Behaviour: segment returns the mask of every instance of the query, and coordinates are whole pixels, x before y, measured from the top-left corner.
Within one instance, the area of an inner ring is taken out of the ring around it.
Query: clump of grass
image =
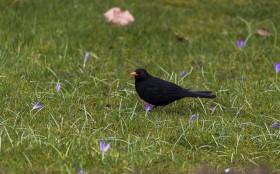
[[[69,0],[65,3],[53,0],[49,2],[25,0],[27,1],[3,1],[0,6],[0,96],[0,134],[1,170],[5,173],[76,173],[81,170],[87,173],[166,173],[193,172],[198,173],[206,168],[215,173],[229,168],[240,173],[266,171],[279,172],[279,140],[280,134],[279,127],[272,125],[280,122],[279,111],[279,84],[273,65],[279,61],[278,31],[279,27],[278,6],[277,1],[251,3],[246,1],[219,3],[191,3],[180,1],[170,1],[158,2],[142,1],[141,3],[116,1],[102,1],[98,2]],[[212,101],[199,99],[183,99],[161,109],[156,108],[148,112],[144,109],[144,102],[136,95],[134,87],[134,80],[129,74],[137,67],[143,67],[153,74],[187,88],[214,91],[218,98]],[[136,18],[135,23],[126,27],[109,26],[102,18],[102,14],[113,6],[120,6],[130,11]],[[272,33],[269,37],[261,37],[254,34],[255,29],[264,27]],[[111,143],[110,148],[103,157],[100,148],[100,141]],[[176,33],[189,38],[188,42],[181,42],[176,39]],[[237,44],[238,39],[245,42],[240,49]],[[255,169],[264,166],[272,169]],[[180,76],[181,71],[187,72]],[[195,114],[195,119],[189,119]]]

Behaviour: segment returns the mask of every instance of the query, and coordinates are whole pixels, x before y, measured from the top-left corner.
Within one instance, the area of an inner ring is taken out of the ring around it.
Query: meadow
[[[275,72],[274,64],[280,62],[279,32],[280,28],[280,3],[276,0],[266,1],[250,0],[225,1],[219,0],[200,0],[196,1],[174,0],[105,0],[0,0],[0,168],[0,173],[129,173],[198,173],[202,168],[213,173],[249,173],[251,169],[266,168],[272,173],[280,173],[280,130],[276,123],[280,122],[280,75]],[[218,96],[214,100],[185,98],[162,108],[156,108],[148,112],[144,108],[145,102],[138,97],[134,87],[134,77],[129,74],[139,67],[145,68],[151,74],[193,90],[211,90]],[[126,26],[115,26],[104,21],[103,14],[114,5],[128,10],[135,16],[135,22]],[[100,141],[111,145],[102,158]],[[261,27],[270,32],[269,37],[255,34]],[[238,41],[244,41],[243,46],[237,45]],[[83,59],[88,52],[88,60]],[[186,75],[179,75],[184,70]]]

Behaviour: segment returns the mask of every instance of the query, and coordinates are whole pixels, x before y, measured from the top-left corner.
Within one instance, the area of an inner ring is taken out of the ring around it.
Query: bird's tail
[[[213,94],[212,91],[187,91],[186,95],[187,97],[202,98],[216,98],[216,95]]]

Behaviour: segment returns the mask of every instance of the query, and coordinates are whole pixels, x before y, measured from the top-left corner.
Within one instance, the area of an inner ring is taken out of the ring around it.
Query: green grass
[[[251,168],[267,166],[275,173],[280,172],[280,128],[271,128],[272,123],[280,121],[280,79],[276,76],[273,64],[280,61],[279,33],[280,5],[277,0],[259,2],[255,0],[251,1],[239,0],[235,2],[218,0],[209,1],[203,0],[198,1],[170,0],[161,1],[87,0],[80,1],[76,0],[20,0],[16,1],[0,0],[0,161],[0,173],[77,173],[81,168],[87,173],[169,173],[190,172],[205,166],[220,172],[229,167],[235,173],[241,173]],[[154,75],[194,90],[213,90],[217,96],[215,100],[199,99],[182,99],[163,108],[157,108],[147,114],[143,107],[144,103],[137,95],[134,88],[134,78],[129,75],[136,67],[143,67]],[[137,20],[131,25],[124,27],[112,26],[104,21],[102,14],[114,5],[130,10]],[[99,146],[101,139],[112,145],[102,161]],[[253,33],[260,27],[266,27],[273,35],[269,37],[260,37]],[[177,42],[174,33],[190,38],[191,42]],[[246,45],[240,50],[235,43],[241,39],[247,40]],[[83,68],[83,59],[86,52],[90,52],[90,57]],[[40,102],[44,108],[32,110],[33,104]],[[56,92],[55,86],[58,81],[62,84],[61,92]],[[178,75],[183,70],[189,73],[184,79]],[[192,114],[196,114],[196,119],[191,123],[189,119]]]

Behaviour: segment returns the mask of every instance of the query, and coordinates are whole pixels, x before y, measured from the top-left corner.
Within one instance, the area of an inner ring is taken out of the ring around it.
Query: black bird
[[[135,87],[138,94],[141,99],[150,104],[157,106],[163,106],[180,99],[185,97],[202,98],[215,98],[216,96],[210,91],[190,91],[175,84],[150,75],[145,69],[136,69],[135,71],[131,73],[131,75],[135,76]]]

